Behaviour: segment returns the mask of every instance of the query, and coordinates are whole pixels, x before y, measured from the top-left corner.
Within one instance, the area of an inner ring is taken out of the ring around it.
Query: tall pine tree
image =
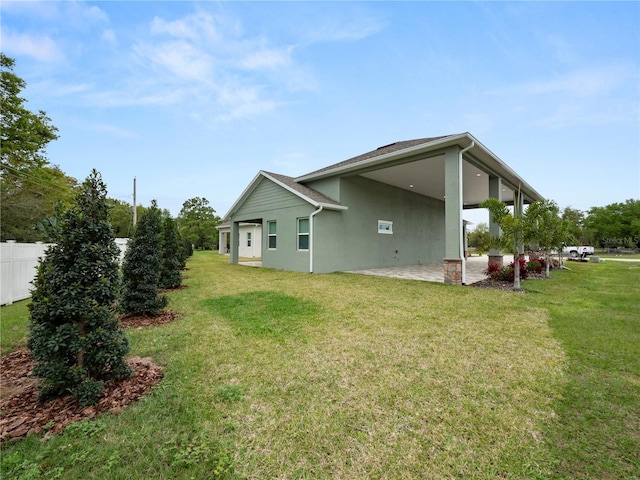
[[[113,307],[117,297],[119,277],[119,253],[107,215],[106,188],[99,173],[95,169],[82,185],[73,206],[60,214],[54,231],[56,244],[50,247],[38,266],[30,307],[30,327],[28,344],[35,362],[33,373],[39,380],[40,399],[44,400],[69,392],[77,396],[83,406],[95,403],[103,389],[104,382],[128,377],[131,373],[124,359],[129,350],[127,338],[121,329]]]
[[[123,281],[119,306],[121,312],[132,315],[157,316],[167,303],[167,297],[159,295],[162,255],[162,232],[161,213],[154,199],[149,209],[144,212],[140,218],[128,245],[123,262]]]

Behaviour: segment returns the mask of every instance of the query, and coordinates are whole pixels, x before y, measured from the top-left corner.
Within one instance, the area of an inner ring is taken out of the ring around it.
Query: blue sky
[[[15,72],[27,82],[25,94],[30,110],[45,110],[61,135],[47,150],[50,161],[81,182],[94,167],[102,173],[111,197],[132,202],[132,181],[137,178],[138,202],[147,205],[153,199],[176,216],[186,198],[204,196],[222,217],[260,169],[297,176],[399,140],[470,132],[546,197],[581,210],[640,197],[640,2],[131,2],[2,2],[1,6],[2,52],[16,60]],[[464,218],[483,222],[483,214],[468,212]]]

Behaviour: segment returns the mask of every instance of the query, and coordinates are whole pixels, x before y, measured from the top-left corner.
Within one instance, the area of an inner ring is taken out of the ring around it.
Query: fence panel
[[[30,297],[31,282],[35,276],[39,257],[43,256],[45,251],[50,244],[38,243],[18,243],[11,241],[0,243],[0,304],[5,305]]]
[[[44,255],[45,251],[51,244],[37,243],[19,243],[12,241],[0,243],[0,305],[9,305],[16,301],[22,300],[30,297],[31,283],[35,277],[37,271],[38,259]],[[120,249],[120,262],[123,258],[127,247],[128,238],[117,238],[116,243]]]

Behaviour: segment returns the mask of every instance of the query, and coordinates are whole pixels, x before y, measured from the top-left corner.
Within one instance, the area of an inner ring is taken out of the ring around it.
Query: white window
[[[393,234],[393,222],[391,221],[382,220],[378,220],[378,233],[383,234]]]
[[[298,250],[309,251],[309,218],[298,218],[297,221],[297,240]]]
[[[247,232],[247,247],[251,247],[252,237],[250,236],[252,236],[251,232]]]
[[[277,241],[277,226],[276,221],[269,221],[268,224],[268,248],[274,250],[276,249]]]

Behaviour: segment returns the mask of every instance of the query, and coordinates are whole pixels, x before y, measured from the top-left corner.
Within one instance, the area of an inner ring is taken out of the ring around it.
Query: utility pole
[[[134,177],[133,182],[133,226],[135,227],[137,223],[137,217],[136,196],[136,177]]]

